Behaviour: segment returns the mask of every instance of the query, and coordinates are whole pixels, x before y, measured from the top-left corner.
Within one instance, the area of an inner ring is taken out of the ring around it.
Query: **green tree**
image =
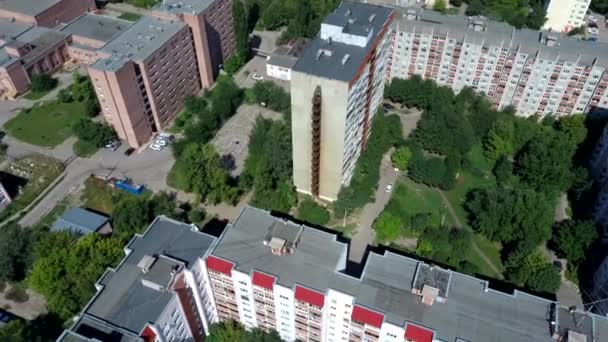
[[[300,204],[298,208],[298,218],[311,223],[315,225],[325,225],[330,220],[330,216],[328,210],[318,204],[310,197],[306,197]]]
[[[72,130],[77,137],[81,140],[91,144],[97,147],[101,147],[105,145],[108,141],[115,138],[116,134],[114,130],[109,126],[105,124],[93,121],[89,119],[82,118],[72,126]]]
[[[380,215],[374,223],[374,229],[376,233],[376,237],[379,241],[386,242],[391,242],[397,239],[401,234],[403,230],[402,225],[400,218],[391,214],[392,213],[384,212],[380,214]]]
[[[172,218],[176,218],[176,199],[174,194],[170,194],[161,190],[160,192],[156,193],[153,198],[149,202],[150,210],[152,218],[162,215]]]
[[[445,0],[435,0],[433,7],[433,10],[444,13],[447,9],[447,6]]]
[[[484,154],[487,159],[491,161],[495,161],[502,155],[511,156],[514,152],[514,145],[513,143],[515,134],[514,129],[513,121],[509,119],[501,119],[496,121],[486,136],[483,142]]]
[[[537,135],[526,145],[518,158],[516,172],[528,186],[539,191],[550,193],[554,193],[568,189],[572,182],[572,160],[576,147],[566,134],[561,132],[548,132],[545,134]]]
[[[32,91],[38,92],[42,92],[49,91],[56,87],[59,82],[48,74],[44,73],[38,73],[32,75],[30,79],[30,87]]]
[[[591,9],[595,12],[602,14],[608,14],[608,0],[592,0],[591,3]]]
[[[241,0],[237,0],[232,2],[232,13],[234,26],[236,46],[236,53],[245,60],[249,57],[249,41],[248,20],[245,5]]]
[[[559,224],[554,231],[551,243],[552,248],[554,248],[560,257],[564,257],[570,262],[576,264],[585,258],[585,254],[591,245],[598,237],[597,229],[592,220],[567,220]]]
[[[112,223],[114,231],[124,236],[129,237],[135,233],[142,232],[146,227],[150,221],[151,217],[150,208],[146,200],[132,197],[126,197],[117,204],[112,213]]]
[[[123,249],[124,240],[114,237],[105,238],[97,234],[90,234],[80,238],[69,244],[55,245],[47,251],[36,253],[41,256],[35,260],[27,282],[36,291],[45,296],[50,310],[57,313],[64,321],[76,314],[95,292],[94,284],[107,268],[116,264],[124,255]],[[62,233],[56,233],[65,236],[71,235]]]
[[[401,170],[406,170],[410,160],[412,157],[412,152],[409,147],[405,146],[400,146],[402,147],[397,148],[393,154],[391,155],[392,159],[393,165],[397,168]]]
[[[23,280],[32,261],[32,249],[33,237],[30,229],[24,229],[14,224],[10,224],[2,229],[2,234],[0,234],[0,282],[5,281],[10,281],[15,282]]]
[[[498,184],[505,185],[510,184],[513,179],[513,165],[507,156],[501,155],[496,162],[494,167],[493,172],[496,178]]]
[[[209,334],[205,340],[209,342],[234,342],[238,341],[243,342],[280,342],[281,340],[276,332],[268,333],[256,328],[249,330],[247,330],[237,323],[232,321],[223,322],[214,324],[210,327]]]
[[[587,129],[585,125],[585,114],[576,114],[560,118],[556,123],[556,127],[558,131],[564,133],[568,140],[571,146],[577,146],[583,142],[587,136]]]
[[[506,272],[509,279],[520,286],[524,286],[534,291],[551,293],[555,293],[559,288],[561,284],[560,276],[557,270],[547,260],[540,251],[536,250],[522,258],[509,259]]]
[[[222,201],[233,203],[237,198],[238,194],[238,190],[231,185],[230,177],[227,171],[222,167],[220,158],[213,145],[207,144],[203,145],[196,143],[191,143],[185,146],[181,154],[175,163],[170,173],[170,182],[179,188],[186,191],[195,193],[200,196],[201,201],[208,200],[213,203],[218,203]]]

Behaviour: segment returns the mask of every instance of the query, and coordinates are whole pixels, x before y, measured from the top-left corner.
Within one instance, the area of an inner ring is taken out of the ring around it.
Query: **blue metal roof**
[[[109,221],[109,218],[80,208],[72,208],[55,221],[51,228],[51,231],[59,231],[70,230],[83,235],[95,232]]]

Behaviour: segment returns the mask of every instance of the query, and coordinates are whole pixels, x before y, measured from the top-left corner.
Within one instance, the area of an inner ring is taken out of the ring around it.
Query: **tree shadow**
[[[231,154],[225,154],[220,157],[220,167],[230,172],[236,169],[236,161],[233,155]]]

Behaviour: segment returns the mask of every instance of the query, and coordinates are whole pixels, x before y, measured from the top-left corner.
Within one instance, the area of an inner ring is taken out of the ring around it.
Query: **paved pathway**
[[[472,241],[472,247],[476,253],[480,255],[481,257],[488,265],[499,279],[503,279],[502,272],[498,268],[491,260],[479,247],[475,241]],[[455,223],[456,228],[461,229],[463,228],[463,225],[458,216],[457,216],[451,203],[447,198],[442,190],[436,189],[440,195],[449,213],[452,217]]]
[[[389,184],[394,184],[397,179],[398,174],[393,167],[390,159],[393,149],[391,149],[383,157],[380,168],[380,179],[376,190],[374,202],[365,205],[360,216],[358,230],[351,240],[350,245],[349,260],[354,262],[361,263],[368,245],[373,245],[375,241],[375,234],[372,228],[372,224],[384,209],[391,196],[391,192],[386,192],[386,186]]]

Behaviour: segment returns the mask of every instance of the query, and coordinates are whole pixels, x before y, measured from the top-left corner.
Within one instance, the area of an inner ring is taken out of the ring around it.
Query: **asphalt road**
[[[165,178],[173,163],[173,158],[168,147],[159,152],[147,149],[127,157],[123,153],[127,147],[123,145],[116,151],[111,151],[104,149],[99,150],[95,155],[88,159],[76,158],[66,167],[66,173],[64,179],[59,183],[33,208],[18,222],[25,227],[34,225],[60,201],[77,188],[92,174],[101,176],[122,178],[127,177],[132,178],[134,182],[144,184],[149,188],[155,191],[166,190]]]

